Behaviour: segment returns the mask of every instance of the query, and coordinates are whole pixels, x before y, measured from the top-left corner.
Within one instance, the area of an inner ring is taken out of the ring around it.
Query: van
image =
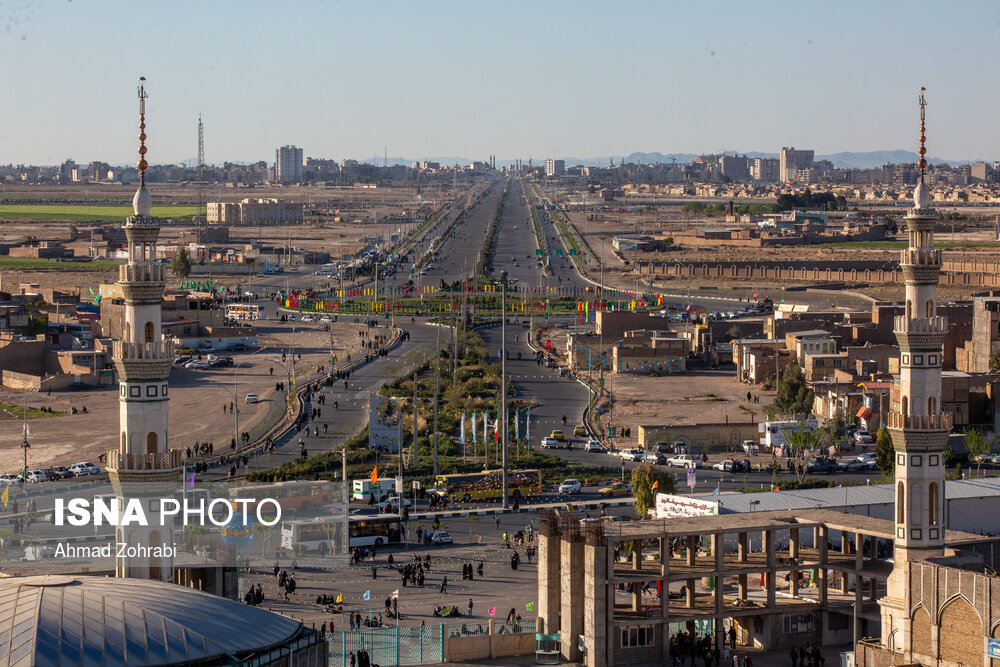
[[[258,403],[258,397],[256,393],[247,394],[245,399],[246,403],[250,404],[254,404]]]

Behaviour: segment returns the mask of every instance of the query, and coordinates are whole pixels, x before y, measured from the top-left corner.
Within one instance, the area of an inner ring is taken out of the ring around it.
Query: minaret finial
[[[923,183],[925,170],[927,163],[925,157],[926,151],[925,144],[926,140],[925,131],[925,108],[926,104],[924,96],[925,87],[921,87],[919,96],[920,116],[920,146],[918,151],[920,155],[920,159],[918,164],[920,171],[920,182]]]
[[[139,123],[140,132],[138,137],[140,141],[140,145],[138,149],[140,156],[137,166],[140,172],[141,186],[144,186],[145,171],[148,165],[145,156],[147,149],[144,143],[146,138],[144,117],[145,109],[145,101],[148,97],[144,89],[145,77],[140,77],[139,82],[138,91],[140,118],[140,125]]]

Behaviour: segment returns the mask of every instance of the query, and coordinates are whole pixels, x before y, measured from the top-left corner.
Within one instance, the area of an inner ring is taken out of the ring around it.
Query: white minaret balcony
[[[172,361],[174,357],[174,350],[175,346],[173,340],[163,340],[159,343],[127,343],[123,341],[113,341],[113,358],[117,360],[143,360],[156,361],[166,359]]]
[[[125,264],[119,266],[119,282],[126,283],[150,282],[159,283],[165,282],[166,278],[166,266],[158,263],[150,263],[148,264]]]
[[[887,424],[890,429],[913,431],[950,431],[952,427],[952,418],[950,413],[940,413],[936,415],[907,415],[891,410],[888,415]]]
[[[947,333],[947,319],[942,316],[937,316],[929,318],[908,318],[905,316],[894,316],[894,332],[897,336],[901,334],[910,334],[911,336],[915,334],[938,334],[943,335]],[[899,340],[902,346],[903,341]]]
[[[120,471],[124,470],[133,471],[150,471],[180,468],[182,464],[182,451],[173,449],[166,452],[147,454],[127,454],[115,449],[107,453],[107,468]]]
[[[942,253],[941,249],[913,248],[901,250],[901,257],[900,264],[906,266],[906,265],[917,266],[932,266],[936,268],[940,267],[942,263]]]

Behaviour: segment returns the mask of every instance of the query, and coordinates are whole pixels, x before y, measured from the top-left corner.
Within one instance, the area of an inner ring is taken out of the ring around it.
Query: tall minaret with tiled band
[[[148,516],[156,516],[150,506],[163,497],[172,497],[180,482],[180,451],[168,449],[168,378],[173,358],[173,343],[163,339],[161,328],[161,304],[166,275],[165,266],[156,261],[155,246],[159,233],[159,221],[151,215],[151,196],[145,185],[146,158],[145,103],[145,77],[139,79],[139,158],[140,185],[133,199],[134,214],[124,224],[128,250],[128,261],[119,268],[119,284],[125,303],[123,339],[114,341],[113,356],[119,380],[120,419],[119,448],[107,454],[107,467],[115,493],[122,503],[139,497]],[[116,576],[173,581],[173,562],[171,557],[136,556],[116,558]],[[172,527],[130,525],[116,529],[117,542],[133,546],[173,545]]]
[[[936,289],[942,264],[941,251],[934,248],[934,230],[938,217],[930,205],[930,193],[924,181],[926,165],[925,98],[921,87],[920,104],[920,179],[914,191],[914,206],[905,217],[909,245],[902,253],[900,264],[905,278],[905,314],[895,317],[894,330],[900,348],[899,401],[894,401],[888,417],[888,426],[895,452],[895,514],[894,567],[888,581],[887,596],[882,601],[882,641],[896,650],[908,651],[910,646],[909,565],[913,561],[943,555],[945,539],[944,491],[945,469],[944,455],[951,426],[951,414],[941,412],[941,374],[943,343],[947,330],[946,318],[937,315]]]

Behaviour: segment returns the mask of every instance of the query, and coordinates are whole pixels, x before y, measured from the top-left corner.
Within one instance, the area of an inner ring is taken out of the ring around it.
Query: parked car
[[[653,451],[655,452],[649,452],[644,455],[643,461],[651,464],[662,465],[666,463],[666,458],[663,454]]]
[[[628,449],[620,451],[620,455],[621,459],[628,461],[641,462],[643,459],[643,451],[636,449]]]
[[[632,493],[631,484],[623,482],[615,482],[610,485],[602,488],[598,490],[598,494],[603,497],[611,497],[626,496]]]
[[[543,437],[540,444],[542,448],[558,448],[558,442],[556,439],[546,436],[548,437]]]
[[[866,452],[856,457],[857,460],[870,463],[874,466],[876,463],[876,456],[875,452]]]
[[[431,544],[439,545],[446,544],[453,544],[453,539],[447,531],[434,531],[430,537]]]
[[[736,461],[732,459],[724,459],[712,465],[713,469],[726,472],[732,472]]]
[[[816,457],[809,460],[805,469],[805,472],[815,474],[831,473],[839,470],[839,466],[834,460],[827,457]]]
[[[101,472],[99,467],[88,462],[82,462],[80,463],[75,463],[69,467],[69,470],[76,476],[95,475]]]
[[[183,366],[188,369],[192,369],[205,370],[210,368],[209,363],[202,360],[196,359],[188,362]]]
[[[563,431],[556,429],[551,432],[549,436],[550,437],[560,441],[564,440],[565,438]]]
[[[838,466],[839,470],[843,472],[867,472],[873,470],[876,464],[856,459],[849,459],[839,463]]]
[[[50,468],[46,468],[45,471],[50,479],[65,479],[73,476],[73,473],[67,468],[63,466],[55,466]]]
[[[44,482],[48,480],[47,474],[43,470],[37,469],[28,472],[26,478],[28,482],[36,483],[40,482]]]
[[[192,360],[192,357],[187,355],[183,355],[175,358],[171,365],[175,366],[175,367],[184,365]]]
[[[568,478],[563,481],[558,488],[559,493],[564,494],[579,494],[582,488],[582,484],[578,479],[572,478]]]
[[[874,442],[874,438],[869,431],[865,430],[859,430],[854,433],[853,437],[854,441],[859,444],[870,444]]]
[[[588,434],[587,429],[582,425],[578,425],[574,427],[573,432],[574,436],[586,437]]]
[[[584,451],[590,453],[594,452],[599,453],[603,451],[603,447],[599,441],[592,439],[585,444]]]
[[[671,467],[680,467],[685,468],[694,467],[696,468],[701,466],[701,462],[700,459],[693,457],[689,454],[679,454],[667,459],[667,465]]]
[[[233,366],[233,359],[230,357],[217,357],[208,361],[209,366],[214,367],[229,367]]]
[[[258,403],[258,397],[256,393],[250,393],[246,395],[245,402],[249,404],[253,404]]]

